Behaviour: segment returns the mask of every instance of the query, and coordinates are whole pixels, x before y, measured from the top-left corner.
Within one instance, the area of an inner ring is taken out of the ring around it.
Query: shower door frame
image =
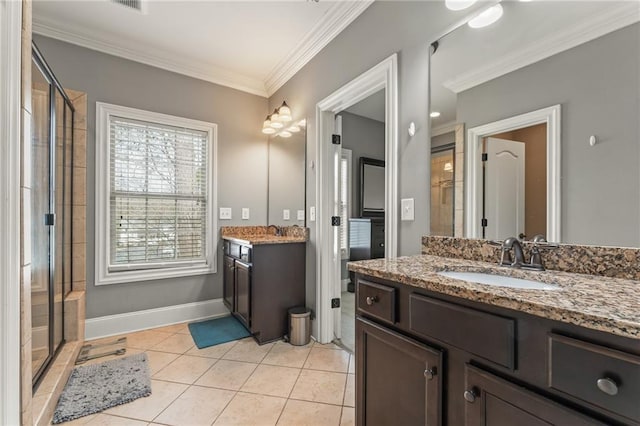
[[[70,99],[34,42],[32,42],[32,58],[43,75],[49,82],[49,165],[49,214],[53,214],[54,222],[49,228],[49,273],[47,290],[49,295],[48,304],[48,355],[44,362],[32,376],[32,382],[34,393],[47,371],[65,343],[64,332],[64,301],[65,297],[64,278],[66,272],[71,273],[72,263],[72,244],[69,248],[69,265],[63,264],[62,277],[61,323],[62,335],[58,346],[54,349],[54,306],[56,259],[57,255],[64,256],[64,216],[58,219],[63,221],[61,236],[56,235],[56,198],[58,194],[55,187],[56,183],[56,171],[57,127],[56,94],[62,97],[62,100],[71,113],[71,147],[69,168],[73,172],[73,121],[75,110]],[[65,138],[66,114],[66,108],[63,108],[62,118],[63,134],[63,153],[66,152]],[[56,250],[56,241],[58,237],[63,238],[63,249],[59,255]],[[64,171],[67,166],[63,155],[62,170],[63,174],[60,178],[63,182],[61,194],[64,198]],[[73,209],[73,179],[71,179],[70,201],[70,214]],[[69,241],[73,241],[72,225],[68,231],[70,235]],[[63,202],[62,206],[63,212],[65,207]]]

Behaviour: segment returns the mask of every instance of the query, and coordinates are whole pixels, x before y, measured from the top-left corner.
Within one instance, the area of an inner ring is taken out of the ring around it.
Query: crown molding
[[[268,96],[271,96],[281,87],[340,33],[372,4],[374,0],[359,0],[355,1],[344,1],[336,2],[325,14],[320,21],[313,26],[307,34],[289,54],[279,62],[267,76],[265,81],[265,85]]]
[[[173,72],[206,81],[260,96],[267,97],[267,93],[264,87],[264,82],[259,79],[242,75],[235,72],[198,61],[192,61],[178,60],[162,53],[145,50],[138,50],[120,46],[118,42],[122,39],[103,35],[97,37],[86,32],[86,30],[53,20],[33,19],[33,32],[38,34],[90,49]]]
[[[490,64],[460,75],[456,78],[445,81],[442,85],[455,93],[458,93],[547,58],[622,28],[640,21],[640,5],[637,1],[623,2],[623,4],[604,13],[595,16],[588,20],[581,21],[561,32],[539,40],[535,43],[513,53],[498,58]]]

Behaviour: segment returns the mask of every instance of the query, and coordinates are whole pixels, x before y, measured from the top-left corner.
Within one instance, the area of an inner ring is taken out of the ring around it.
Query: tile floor
[[[355,375],[354,357],[337,346],[312,343],[303,347],[295,347],[283,342],[279,342],[258,346],[252,338],[248,338],[199,350],[194,345],[185,323],[161,328],[127,334],[127,354],[147,352],[152,378],[152,395],[105,411],[101,413],[76,420],[63,425],[173,425],[188,426],[211,425],[289,425],[304,426],[354,425],[355,421],[354,405]],[[95,363],[118,357],[113,356],[90,361]]]

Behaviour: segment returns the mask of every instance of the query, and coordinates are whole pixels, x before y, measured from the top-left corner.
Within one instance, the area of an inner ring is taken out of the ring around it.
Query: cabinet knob
[[[375,296],[367,296],[366,299],[366,304],[370,306],[377,302],[378,300],[379,299]]]
[[[613,396],[618,393],[618,384],[612,379],[608,377],[604,377],[597,380],[597,387],[603,392],[609,395]]]
[[[431,368],[424,371],[424,375],[428,380],[432,380],[437,373],[437,371],[435,367]]]
[[[466,390],[464,393],[464,398],[467,402],[472,403],[474,403],[478,395],[476,389],[474,388],[475,389]]]

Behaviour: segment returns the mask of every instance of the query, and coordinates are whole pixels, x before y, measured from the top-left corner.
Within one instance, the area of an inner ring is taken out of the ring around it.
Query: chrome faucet
[[[276,236],[280,236],[282,235],[282,231],[280,227],[276,225],[270,225],[267,227],[267,231],[272,228],[274,228],[275,233],[273,234]]]
[[[532,244],[529,263],[525,261],[524,251],[521,242],[515,237],[510,237],[504,240],[501,245],[501,252],[500,265],[541,271],[545,270],[542,260],[541,249],[546,249],[557,248],[558,245],[548,243],[543,235],[539,234],[532,239]],[[515,260],[512,260],[511,251],[513,251]],[[495,245],[495,241],[490,243]]]
[[[511,261],[510,253],[513,249],[515,260],[508,265],[510,266],[518,268],[523,266],[525,262],[524,258],[524,254],[522,246],[519,240],[515,237],[508,237],[503,243],[502,247],[502,251],[501,264],[506,265],[505,261]],[[505,255],[507,256],[505,260]]]

